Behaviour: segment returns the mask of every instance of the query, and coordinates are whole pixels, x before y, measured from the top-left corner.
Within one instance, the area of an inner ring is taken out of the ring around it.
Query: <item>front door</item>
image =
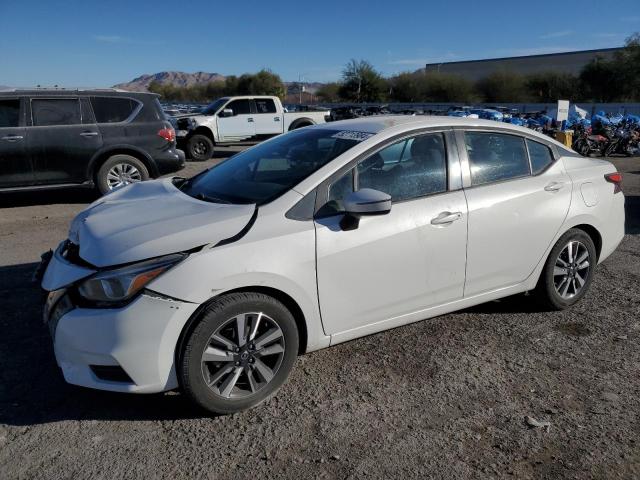
[[[27,149],[31,157],[34,168],[36,180],[39,184],[54,184],[81,183],[88,180],[87,175],[87,169],[92,156],[103,146],[102,137],[93,119],[81,114],[80,102],[78,98],[32,98],[31,105],[32,126],[27,127]]]
[[[26,152],[26,133],[22,122],[21,99],[17,98],[0,99],[0,188],[27,186],[34,184],[34,176],[31,162]]]
[[[239,142],[248,140],[255,136],[255,126],[254,119],[255,115],[251,111],[251,101],[248,99],[237,99],[226,105],[223,109],[231,109],[234,115],[226,117],[219,113],[217,119],[218,137],[221,142]]]
[[[465,297],[515,285],[526,280],[539,263],[565,220],[570,204],[572,186],[561,162],[555,162],[551,150],[545,144],[518,136],[492,132],[470,131],[458,134],[465,146],[470,172],[470,184],[466,191],[469,211],[468,230],[467,274],[465,290]]]
[[[443,133],[430,133],[396,142],[368,157],[329,186],[327,192],[328,206],[339,213],[341,199],[355,188],[373,188],[391,194],[393,201],[391,212],[383,216],[362,217],[357,229],[345,231],[340,228],[341,213],[316,219],[318,292],[323,324],[326,335],[347,332],[462,298],[465,275],[467,213],[464,192],[448,190],[446,150]]]

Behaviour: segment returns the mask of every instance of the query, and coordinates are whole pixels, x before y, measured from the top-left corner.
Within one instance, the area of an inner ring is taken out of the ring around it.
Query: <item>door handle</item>
[[[2,140],[5,140],[9,142],[15,142],[19,140],[22,140],[24,137],[20,135],[9,135],[2,137]]]
[[[250,123],[253,123],[254,121],[254,119],[253,118],[249,118],[246,120]]]
[[[274,117],[274,121],[278,122],[280,121],[280,117],[276,117],[278,116]]]
[[[98,136],[98,132],[94,132],[88,131],[86,132],[84,132],[80,133],[81,136],[86,137],[91,137]]]
[[[446,211],[441,213],[432,219],[430,223],[433,225],[447,225],[453,223],[453,222],[462,218],[462,212],[450,212]]]
[[[544,190],[550,192],[555,192],[560,190],[564,187],[564,183],[562,182],[552,182],[550,183],[544,187]]]

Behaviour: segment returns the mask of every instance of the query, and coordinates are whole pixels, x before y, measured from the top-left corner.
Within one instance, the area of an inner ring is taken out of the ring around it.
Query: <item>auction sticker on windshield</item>
[[[352,140],[360,142],[372,137],[374,133],[354,131],[344,130],[346,131],[340,131],[331,136],[333,138],[348,140]]]

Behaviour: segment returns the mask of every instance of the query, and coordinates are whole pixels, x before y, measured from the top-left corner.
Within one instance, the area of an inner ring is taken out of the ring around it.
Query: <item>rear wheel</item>
[[[115,189],[130,184],[146,180],[150,177],[146,166],[138,159],[132,156],[124,154],[117,154],[108,158],[105,163],[101,166],[96,175],[96,185],[101,194],[105,194]]]
[[[210,138],[202,134],[194,134],[187,141],[187,149],[191,159],[197,161],[206,161],[213,157],[214,149],[214,143]]]
[[[179,364],[179,377],[184,390],[189,397],[202,407],[214,413],[229,414],[250,408],[264,401],[276,392],[288,377],[298,352],[298,333],[294,318],[286,307],[275,299],[264,294],[248,292],[231,294],[218,299],[204,311],[200,321],[185,341]]]
[[[592,281],[597,258],[596,248],[590,236],[580,229],[571,229],[562,236],[551,251],[547,260],[536,289],[536,293],[539,300],[548,307],[555,310],[561,310],[578,302],[587,292]]]

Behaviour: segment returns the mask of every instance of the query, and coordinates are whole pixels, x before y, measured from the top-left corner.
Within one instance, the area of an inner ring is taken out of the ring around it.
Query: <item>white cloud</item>
[[[565,30],[567,31],[563,31],[551,32],[540,36],[540,39],[551,39],[564,37],[572,35],[574,32],[570,30]]]
[[[93,38],[96,41],[106,43],[124,43],[128,42],[128,39],[124,37],[116,35],[94,35]]]
[[[389,65],[404,66],[423,66],[430,63],[438,63],[443,62],[454,61],[459,58],[459,55],[451,52],[444,53],[446,54],[438,56],[419,58],[410,58],[391,60],[387,62]]]

